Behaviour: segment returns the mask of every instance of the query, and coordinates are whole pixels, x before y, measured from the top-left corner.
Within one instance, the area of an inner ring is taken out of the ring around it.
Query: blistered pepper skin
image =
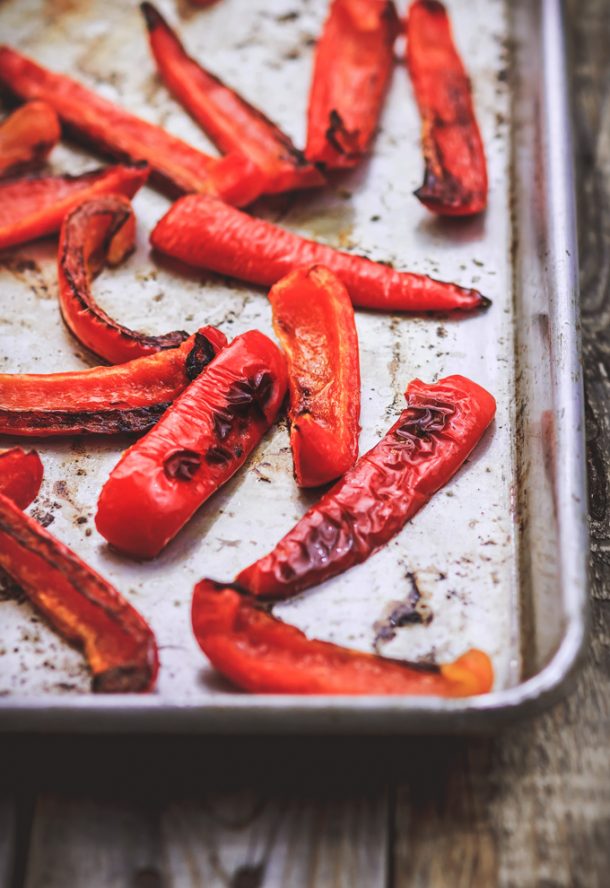
[[[238,470],[275,420],[284,399],[287,386],[285,360],[277,346],[259,331],[251,331],[235,338],[212,363],[204,375],[193,382],[153,430],[127,451],[112,472],[99,497],[96,524],[98,531],[116,548],[134,557],[149,558],[156,556],[208,498]]]
[[[91,291],[92,280],[104,264],[117,265],[133,250],[135,237],[135,215],[128,199],[120,196],[108,196],[89,200],[80,205],[65,218],[61,229],[58,254],[58,275],[60,308],[66,325],[80,342],[104,360],[112,364],[121,363],[154,354],[159,351],[177,347],[188,338],[188,333],[180,330],[157,336],[134,331],[118,323],[99,307]]]
[[[430,386],[416,379],[409,384],[406,395],[408,407],[381,441],[360,459],[332,489],[322,497],[284,537],[271,552],[238,574],[235,582],[253,594],[266,598],[285,598],[328,579],[365,560],[394,536],[405,524],[456,472],[474,448],[495,415],[495,400],[484,388],[461,376],[450,376]]]
[[[407,64],[422,119],[422,143],[425,162],[425,182],[414,194],[433,213],[450,216],[468,216],[482,212],[486,208],[488,187],[485,152],[472,100],[470,81],[454,43],[449,18],[445,8],[438,0],[416,0],[410,6],[406,22]]]
[[[0,123],[0,177],[4,177],[30,166],[42,163],[59,140],[61,132],[57,115],[51,106],[44,102],[34,101],[26,104],[16,110]]]
[[[26,452],[19,447],[0,452],[0,495],[12,500],[19,508],[24,509],[33,501],[38,494],[43,476],[43,467],[40,459],[36,451]]]
[[[441,282],[423,275],[400,271],[357,255],[341,252],[331,247],[308,240],[263,220],[251,216],[204,195],[192,195],[178,200],[156,226],[151,235],[151,242],[155,249],[192,266],[211,270],[256,284],[269,287],[294,270],[313,265],[322,265],[333,271],[345,286],[355,306],[383,311],[399,311],[414,312],[462,310],[467,311],[488,307],[491,301],[476,290],[464,288],[452,283]]]
[[[192,605],[192,623],[195,636],[203,652],[218,671],[240,688],[255,693],[281,694],[360,695],[428,695],[457,698],[487,693],[493,686],[493,668],[487,655],[476,649],[470,650],[453,663],[439,666],[395,661],[308,638],[298,629],[282,622],[258,608],[250,599],[233,588],[203,579],[195,588]]]

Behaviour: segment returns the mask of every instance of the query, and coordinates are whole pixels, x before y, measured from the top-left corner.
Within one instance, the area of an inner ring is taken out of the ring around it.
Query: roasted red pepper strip
[[[407,62],[422,120],[423,153],[426,165],[424,183],[415,193],[419,200],[431,211],[442,215],[463,216],[479,213],[486,208],[488,186],[485,153],[472,101],[470,81],[454,44],[448,15],[444,7],[438,0],[415,0],[410,7],[407,19]]]
[[[60,306],[64,321],[71,331],[85,346],[110,363],[121,363],[178,346],[189,336],[182,330],[154,336],[131,330],[114,321],[97,304],[91,292],[91,281],[105,263],[116,266],[133,250],[135,235],[135,217],[129,200],[120,196],[109,196],[94,199],[81,204],[65,218],[61,231],[58,258],[58,271]]]
[[[309,100],[306,157],[311,161],[320,162],[329,168],[353,167],[366,153],[374,134],[393,65],[393,45],[399,30],[399,23],[394,4],[391,0],[333,0],[316,52],[313,79]]]
[[[116,590],[83,562],[68,548],[52,536],[9,499],[0,494],[0,565],[24,591],[28,598],[42,613],[53,627],[69,641],[83,649],[93,675],[93,690],[107,693],[148,691],[154,685],[158,669],[157,647],[153,633],[142,617],[122,597]]]
[[[143,120],[105,99],[66,76],[49,71],[7,46],[0,46],[0,84],[22,99],[41,99],[49,103],[72,132],[90,144],[120,159],[144,160],[149,163],[157,178],[177,192],[209,192],[237,205],[249,203],[261,193],[263,183],[261,174],[256,166],[239,155],[216,158],[210,157],[155,125]]]
[[[341,252],[328,246],[311,241],[203,195],[192,195],[178,200],[157,224],[151,235],[151,242],[156,249],[193,266],[211,270],[264,286],[270,286],[295,269],[320,264],[332,270],[346,287],[354,306],[389,311],[470,310],[488,306],[491,302],[476,290],[438,281],[420,274],[398,271],[360,256]]]
[[[44,102],[34,101],[26,104],[15,111],[0,124],[0,177],[29,165],[42,162],[59,140],[61,133],[59,122],[56,114],[52,107]]]
[[[13,448],[0,453],[0,494],[16,503],[19,508],[24,509],[34,500],[39,491],[43,476],[43,467],[38,454],[34,451],[25,452],[20,448]]]
[[[195,588],[192,605],[192,623],[195,636],[202,650],[216,669],[239,687],[255,693],[286,694],[359,695],[431,695],[447,697],[463,697],[489,692],[493,684],[493,670],[489,658],[481,651],[472,649],[450,664],[438,666],[397,661],[345,648],[331,643],[308,639],[302,631],[271,616],[234,588],[203,579]]]
[[[274,329],[287,356],[290,399],[291,444],[297,483],[303,487],[319,486],[336,479],[354,464],[358,454],[360,399],[360,379],[358,341],[352,305],[345,287],[332,272],[320,265],[293,272],[273,286],[269,294],[273,315]]]
[[[417,380],[409,384],[406,395],[408,407],[381,441],[359,460],[333,488],[285,535],[272,552],[241,572],[235,581],[254,595],[270,598],[284,598],[317,584],[365,560],[394,536],[404,525],[456,472],[476,445],[495,414],[495,399],[484,389],[462,376],[450,376],[431,386]]]
[[[48,374],[0,374],[0,434],[38,436],[61,436],[79,434],[141,433],[151,428],[175,398],[199,375],[226,343],[226,337],[214,327],[204,327],[179,347],[112,367],[99,367],[88,370]]]
[[[160,73],[165,83],[176,98],[188,111],[222,152],[241,154],[256,164],[265,175],[264,192],[271,193],[322,186],[326,180],[315,166],[307,162],[302,152],[296,149],[289,137],[259,111],[188,55],[177,36],[152,4],[145,2],[140,5],[150,33],[150,44]]]
[[[123,194],[131,198],[146,181],[149,173],[149,167],[144,163],[129,166],[119,165],[86,173],[78,176],[49,176],[18,178],[0,184],[0,249],[13,246],[52,234],[59,230],[65,215],[85,200],[105,194]]]
[[[286,370],[283,356],[275,344],[260,332],[252,331],[235,338],[213,363],[205,374],[189,386],[155,428],[126,452],[111,474],[99,498],[96,525],[100,533],[115,547],[136,557],[154,557],[172,539],[200,506],[238,470],[275,420],[286,392]]]

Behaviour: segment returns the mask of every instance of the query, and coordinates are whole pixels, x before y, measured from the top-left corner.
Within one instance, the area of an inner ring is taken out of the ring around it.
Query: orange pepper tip
[[[471,649],[453,663],[441,666],[441,672],[444,678],[455,685],[454,691],[456,696],[469,696],[487,693],[492,689],[494,678],[493,666],[488,655],[477,649]]]

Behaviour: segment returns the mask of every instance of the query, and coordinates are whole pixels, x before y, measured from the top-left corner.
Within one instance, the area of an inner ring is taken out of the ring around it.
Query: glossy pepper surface
[[[149,166],[143,163],[132,165],[117,165],[75,176],[33,176],[7,180],[0,184],[0,250],[55,233],[59,230],[65,215],[86,199],[109,194],[122,194],[131,198],[147,180],[149,173]]]
[[[331,247],[308,240],[263,220],[251,216],[204,195],[191,195],[178,200],[157,224],[151,235],[151,243],[158,250],[193,266],[207,269],[264,286],[271,286],[290,272],[302,267],[322,265],[333,271],[345,286],[355,306],[386,311],[470,310],[488,306],[491,302],[476,290],[438,281],[424,275],[400,271],[357,255],[341,252]]]
[[[194,118],[223,153],[234,153],[243,155],[257,166],[265,176],[264,192],[271,193],[324,185],[324,178],[314,165],[309,163],[288,137],[275,124],[187,54],[178,37],[151,3],[142,3],[141,7],[149,30],[151,48],[161,76],[172,93]]]
[[[120,363],[153,354],[161,350],[179,346],[189,335],[183,331],[175,331],[164,335],[154,336],[131,330],[118,323],[99,307],[91,292],[92,279],[104,264],[117,265],[134,249],[135,217],[128,199],[118,196],[108,196],[89,200],[79,206],[65,218],[61,230],[58,255],[58,272],[60,307],[64,321],[81,343],[109,363]]]
[[[38,454],[34,451],[27,452],[19,448],[13,448],[0,453],[0,494],[14,502],[19,508],[24,509],[34,500],[39,491],[43,476],[43,467]]]
[[[399,23],[394,4],[391,0],[333,0],[323,32],[316,49],[313,79],[309,99],[306,156],[309,160],[323,163],[327,168],[348,168],[354,166],[366,154],[375,131],[394,63],[393,45],[399,30]]]
[[[284,537],[271,552],[237,575],[236,582],[254,595],[271,598],[284,598],[321,582],[364,560],[390,540],[404,525],[456,472],[474,448],[495,414],[495,400],[484,388],[461,376],[451,376],[431,385],[415,380],[409,384],[406,394],[408,406],[383,439],[362,457],[329,492],[322,497]]]
[[[69,549],[28,516],[8,497],[0,494],[0,565],[20,587],[30,601],[62,636],[83,650],[93,676],[93,690],[106,693],[148,691],[154,684],[158,669],[158,656],[154,635],[145,621],[112,586],[83,562]]]
[[[137,557],[154,557],[169,542],[202,504],[239,469],[277,417],[286,392],[286,373],[284,357],[276,345],[259,331],[250,331],[234,339],[210,366],[206,373],[190,385],[154,429],[126,452],[112,472],[100,495],[95,524],[100,532],[114,547]]]
[[[273,286],[269,293],[273,314],[274,329],[287,357],[290,398],[289,418],[291,430],[290,437],[297,483],[303,487],[319,486],[336,479],[352,466],[358,455],[360,400],[360,380],[358,342],[353,307],[345,287],[332,272],[320,265],[294,271]]]
[[[470,650],[451,664],[438,666],[396,661],[360,652],[322,641],[308,639],[302,631],[276,619],[235,589],[204,579],[195,587],[192,605],[192,623],[195,636],[202,650],[216,669],[239,687],[255,693],[286,694],[361,695],[430,695],[448,697],[463,697],[484,693],[492,689],[493,679],[492,665],[487,655],[476,649]]]
[[[203,327],[179,347],[111,367],[99,367],[87,370],[47,374],[0,374],[0,434],[39,436],[60,436],[80,434],[142,433],[155,424],[169,405],[205,368],[226,343],[226,337],[215,327]]]
[[[44,161],[52,149],[58,142],[61,134],[58,118],[52,107],[46,103],[34,100],[16,110],[0,123],[0,178],[25,167]]]
[[[406,28],[407,46],[407,63],[422,119],[422,138],[425,167],[424,184],[414,193],[430,211],[443,215],[465,216],[479,213],[486,208],[488,186],[485,153],[473,105],[469,79],[453,40],[450,22],[445,7],[437,0],[414,0],[409,9]]]
[[[260,171],[251,163],[239,155],[216,158],[207,155],[155,125],[139,118],[64,75],[52,72],[8,46],[0,46],[0,84],[22,99],[40,99],[48,102],[71,131],[89,144],[115,157],[148,162],[156,177],[176,192],[207,192],[239,205],[248,203],[257,197],[261,190],[262,184]]]

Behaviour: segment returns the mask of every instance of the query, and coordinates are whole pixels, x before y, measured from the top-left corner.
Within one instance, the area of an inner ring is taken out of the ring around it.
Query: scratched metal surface
[[[492,708],[506,694],[518,695],[523,674],[537,674],[560,643],[564,626],[561,588],[553,579],[557,622],[547,631],[532,608],[533,568],[520,550],[518,534],[527,541],[528,462],[527,402],[517,374],[527,343],[516,350],[513,265],[517,254],[512,223],[515,207],[511,178],[511,90],[509,86],[509,25],[503,0],[450,0],[456,37],[469,68],[489,164],[490,206],[484,218],[460,223],[435,220],[411,194],[422,178],[418,117],[404,65],[397,64],[371,160],[351,174],[337,176],[323,193],[281,197],[257,204],[256,211],[305,235],[406,268],[477,287],[494,301],[487,314],[469,317],[415,317],[357,312],[362,378],[361,453],[386,431],[402,407],[405,384],[416,376],[428,381],[459,372],[486,386],[498,400],[497,420],[467,465],[384,550],[359,567],[275,609],[275,613],[315,637],[395,657],[449,661],[471,646],[481,647],[492,656],[496,677]],[[45,466],[45,482],[32,512],[121,591],[150,620],[160,644],[161,668],[157,691],[148,698],[93,698],[82,658],[51,631],[9,587],[0,601],[0,719],[6,728],[69,726],[86,730],[142,726],[156,729],[237,730],[344,728],[414,730],[429,720],[448,729],[467,729],[469,704],[433,701],[329,701],[253,698],[234,692],[208,668],[191,634],[189,616],[192,586],[202,575],[226,579],[268,549],[316,497],[300,493],[293,482],[286,424],[282,421],[260,446],[243,471],[212,498],[155,562],[137,563],[113,553],[96,532],[93,521],[98,492],[127,442],[123,439],[40,440],[37,445]],[[0,6],[1,39],[214,154],[214,149],[159,82],[150,57],[143,25],[136,3],[6,0]],[[260,107],[302,145],[314,40],[326,13],[324,0],[226,0],[206,11],[162,0],[158,6],[179,29],[190,52]],[[102,272],[93,289],[101,305],[122,323],[151,332],[216,323],[230,336],[257,327],[272,336],[269,305],[262,290],[201,274],[182,277],[155,263],[148,250],[148,233],[170,202],[148,187],[137,196],[138,248],[120,269]],[[48,372],[92,366],[95,362],[63,328],[56,301],[55,240],[49,239],[0,255],[0,355],[2,372]],[[389,641],[378,637],[388,613],[411,595],[415,577],[425,621],[401,627]],[[94,156],[63,144],[52,153],[52,169],[74,172],[97,166]]]

